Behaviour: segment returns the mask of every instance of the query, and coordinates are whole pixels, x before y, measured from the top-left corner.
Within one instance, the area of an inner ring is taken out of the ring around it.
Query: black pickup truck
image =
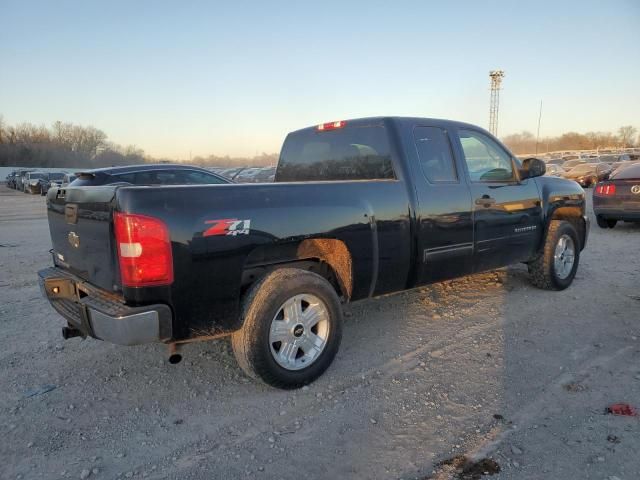
[[[571,285],[588,232],[584,192],[574,181],[545,176],[544,162],[534,158],[521,162],[490,134],[475,126],[452,121],[417,118],[382,117],[332,122],[289,133],[283,145],[274,183],[185,186],[105,186],[53,188],[46,195],[54,266],[39,272],[42,289],[57,312],[67,319],[64,337],[87,336],[123,345],[162,342],[169,345],[171,363],[181,358],[176,348],[185,343],[230,335],[237,361],[248,374],[280,388],[295,388],[310,382],[327,370],[339,347],[342,328],[342,303],[409,289],[417,286],[522,262],[527,263],[534,286],[558,291]]]

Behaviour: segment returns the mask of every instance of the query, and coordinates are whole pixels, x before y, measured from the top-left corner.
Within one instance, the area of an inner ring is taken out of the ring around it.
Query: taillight
[[[595,194],[601,196],[610,196],[615,195],[616,189],[616,188],[615,184],[611,184],[607,183],[608,184],[599,184],[597,185],[595,190]]]
[[[161,220],[148,216],[114,212],[114,227],[122,282],[123,286],[133,287],[167,285],[173,283],[173,264],[170,238],[167,226]]]
[[[318,125],[317,130],[320,131],[334,130],[337,129],[342,128],[346,125],[346,121],[337,121],[333,122],[325,123]]]

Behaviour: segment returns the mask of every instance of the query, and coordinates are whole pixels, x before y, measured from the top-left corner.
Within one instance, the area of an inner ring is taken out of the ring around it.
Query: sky
[[[95,1],[60,1],[0,0],[0,114],[9,125],[24,122],[49,125],[58,120],[94,126],[106,132],[110,140],[122,145],[136,145],[152,156],[187,160],[192,156],[221,155],[242,156],[278,152],[287,132],[327,121],[378,115],[404,115],[462,120],[488,128],[489,70],[500,69],[506,71],[500,98],[499,136],[527,130],[535,133],[542,100],[541,138],[569,131],[615,131],[622,125],[640,126],[640,0],[515,2],[509,1],[405,1],[233,2]]]

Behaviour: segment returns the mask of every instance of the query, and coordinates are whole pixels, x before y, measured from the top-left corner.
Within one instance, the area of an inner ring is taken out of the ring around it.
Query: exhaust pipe
[[[178,351],[178,346],[176,343],[172,343],[168,346],[169,350],[168,361],[169,363],[174,365],[180,363],[182,360],[182,356]]]
[[[77,329],[70,327],[62,327],[62,335],[65,340],[76,337],[81,336],[82,336],[82,333]]]

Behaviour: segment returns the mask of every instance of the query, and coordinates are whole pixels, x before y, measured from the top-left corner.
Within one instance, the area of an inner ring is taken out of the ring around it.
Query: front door
[[[534,254],[542,235],[542,209],[537,185],[533,179],[519,180],[518,163],[497,141],[480,131],[469,128],[457,130],[457,147],[464,161],[472,196],[474,224],[474,271],[481,271],[499,267],[526,260]]]
[[[483,271],[527,260],[534,254],[542,235],[542,208],[537,185],[533,179],[520,180],[518,170],[519,164],[504,147],[492,138],[481,131],[469,128],[457,130],[457,147],[464,162],[469,183],[473,205],[474,233],[474,271]]]
[[[424,284],[472,273],[473,265],[473,233],[471,199],[469,188],[463,176],[461,166],[456,162],[448,132],[442,128],[426,125],[414,126],[412,138],[406,143],[412,147],[409,156],[418,204],[417,218],[418,232],[418,265],[416,271],[416,284]]]

